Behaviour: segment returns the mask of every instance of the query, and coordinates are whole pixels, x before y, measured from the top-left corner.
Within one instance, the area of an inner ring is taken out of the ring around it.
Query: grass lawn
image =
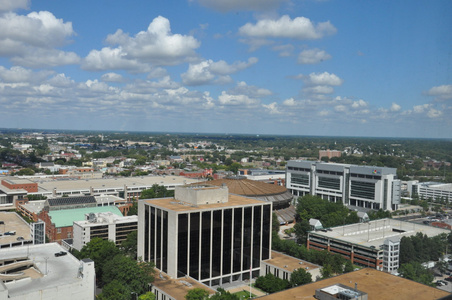
[[[250,299],[250,292],[248,291],[242,290],[244,291],[241,291],[233,294],[238,295],[240,299]],[[257,296],[253,294],[252,295],[251,293],[251,298],[253,298]]]

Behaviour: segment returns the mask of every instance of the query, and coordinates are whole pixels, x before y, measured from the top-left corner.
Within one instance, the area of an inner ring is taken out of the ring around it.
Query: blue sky
[[[0,127],[21,128],[230,133],[354,136],[452,138],[452,2],[444,0],[432,1],[403,1],[223,0],[112,1],[0,0]]]

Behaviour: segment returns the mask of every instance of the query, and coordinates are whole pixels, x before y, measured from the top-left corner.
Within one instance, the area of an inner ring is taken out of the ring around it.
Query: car
[[[5,232],[4,235],[15,235],[16,233],[16,231],[7,231],[9,232]]]
[[[422,222],[427,225],[430,224],[430,221],[426,220]]]
[[[438,286],[444,286],[445,284],[440,280],[438,280],[438,282],[437,280],[435,284]]]
[[[0,221],[0,225],[5,225],[4,221]]]
[[[58,257],[67,255],[67,252],[63,251],[61,251],[56,253],[55,252],[55,257]]]
[[[24,239],[24,237],[20,236],[18,238],[17,236],[17,241],[23,241]]]
[[[452,282],[452,276],[448,276],[450,277],[445,278],[446,281]]]

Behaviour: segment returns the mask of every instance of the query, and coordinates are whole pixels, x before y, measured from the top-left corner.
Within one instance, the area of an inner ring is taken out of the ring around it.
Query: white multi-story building
[[[32,245],[10,248],[0,249],[1,274],[0,275],[0,300],[25,300],[29,299],[38,300],[54,299],[81,300],[95,299],[95,273],[94,262],[90,259],[84,259],[80,261],[69,253],[57,243],[46,243],[48,244]]]
[[[412,198],[415,194],[416,195],[427,200],[429,199],[434,200],[441,199],[449,201],[452,201],[452,183],[429,182],[407,181],[407,191]]]
[[[400,202],[401,181],[397,179],[396,169],[392,168],[371,166],[361,166],[345,164],[338,164],[310,161],[289,161],[286,167],[286,187],[296,196],[303,196],[307,194],[316,195],[333,202],[340,202],[347,206],[368,209],[396,210]]]
[[[138,255],[145,261],[153,261],[158,269],[172,278],[181,278],[190,277],[208,286],[215,286],[248,279],[260,276],[261,261],[270,258],[271,244],[272,203],[228,193],[227,186],[216,186],[202,185],[196,186],[176,187],[174,198],[167,198],[144,200],[138,202],[139,217],[138,234]]]
[[[99,213],[94,213],[86,214],[85,221],[75,221],[73,224],[73,248],[79,251],[93,238],[96,237],[109,240],[114,242],[118,245],[123,241],[127,239],[127,235],[132,232],[137,230],[138,216],[117,216],[116,214],[109,212],[103,212]]]

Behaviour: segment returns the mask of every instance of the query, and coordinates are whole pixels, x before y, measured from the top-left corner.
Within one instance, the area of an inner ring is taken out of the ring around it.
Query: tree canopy
[[[185,296],[185,299],[188,300],[204,300],[208,298],[209,294],[207,291],[201,288],[193,288],[195,289],[191,289]]]

